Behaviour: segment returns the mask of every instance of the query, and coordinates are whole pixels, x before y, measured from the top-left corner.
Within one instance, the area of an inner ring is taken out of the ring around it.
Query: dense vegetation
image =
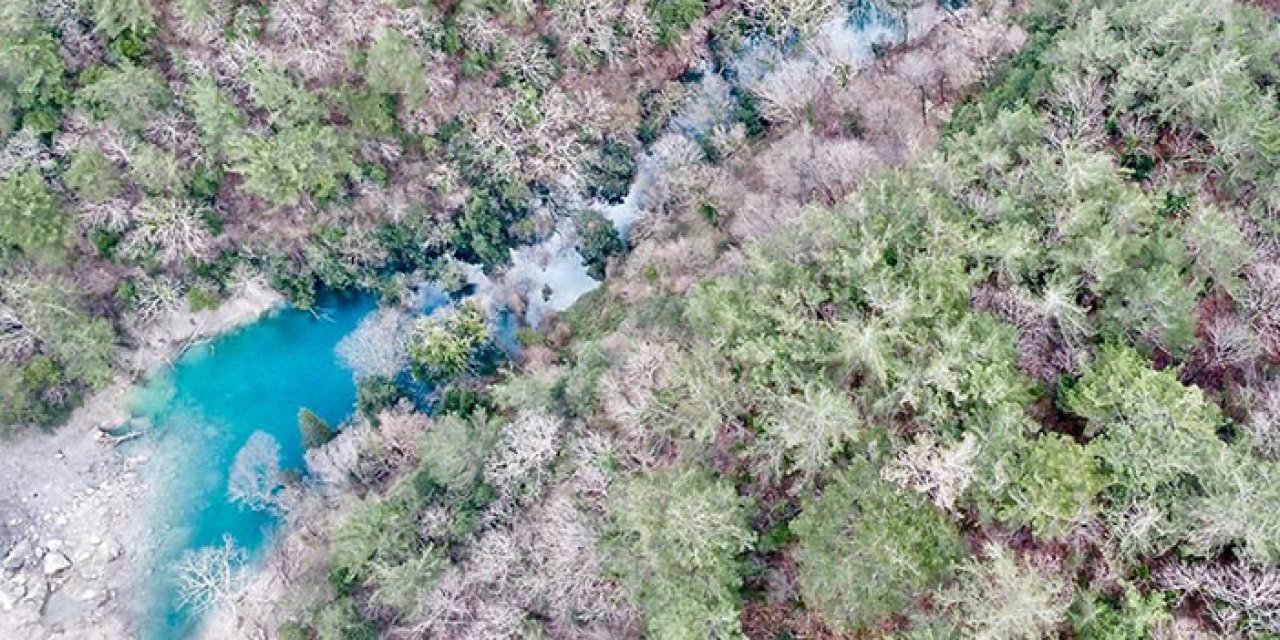
[[[735,249],[721,245],[726,274],[704,277],[684,294],[639,249],[606,291],[584,300],[548,334],[551,361],[478,390],[484,409],[437,419],[420,446],[424,458],[379,500],[360,506],[342,530],[406,501],[420,526],[445,508],[448,539],[408,535],[394,551],[361,552],[361,570],[333,564],[366,618],[432,636],[543,632],[560,637],[601,630],[654,637],[784,637],[826,633],[946,637],[1180,637],[1279,634],[1280,600],[1272,596],[1280,553],[1275,364],[1280,356],[1276,222],[1280,153],[1279,52],[1275,19],[1257,9],[1207,0],[1184,2],[1041,1],[1026,16],[1028,46],[956,111],[935,151],[863,181],[851,196],[808,209],[781,232]],[[677,233],[732,234],[734,210],[704,195],[667,214],[688,219]],[[592,549],[568,552],[540,538],[568,521]],[[560,562],[571,558],[575,573],[594,569],[592,597],[570,590]],[[376,598],[407,590],[415,607],[384,610]],[[336,559],[368,539],[338,537]],[[452,458],[449,476],[439,476],[441,450]],[[513,477],[512,450],[524,453]]]
[[[340,431],[302,413],[313,491],[284,515],[293,527],[278,551],[310,558],[311,581],[299,580],[264,618],[283,637],[701,637],[1108,638],[1269,637],[1280,632],[1280,22],[1263,9],[1222,0],[1039,0],[1017,8],[1025,43],[1002,3],[882,2],[906,24],[924,9],[956,11],[956,29],[878,56],[860,77],[817,56],[766,60],[771,73],[733,88],[732,125],[683,143],[660,136],[675,100],[609,80],[611,64],[643,79],[633,63],[706,46],[716,62],[751,51],[748,42],[815,42],[837,2],[578,1],[414,6],[435,21],[403,31],[392,18],[317,51],[302,46],[316,24],[283,20],[279,9],[180,2],[182,34],[165,43],[144,3],[97,0],[78,18],[5,8],[4,95],[13,114],[0,190],[2,256],[0,422],[45,423],[79,391],[107,381],[121,307],[148,308],[158,285],[217,301],[238,268],[259,269],[302,305],[322,286],[372,288],[394,302],[414,275],[447,281],[460,259],[499,267],[512,243],[547,234],[555,184],[564,177],[600,205],[623,199],[642,146],[664,150],[658,195],[626,242],[598,210],[574,206],[581,255],[606,284],[538,332],[524,331],[521,361],[496,372],[491,324],[477,303],[414,324],[387,310],[363,324],[346,356],[360,376],[360,414]],[[610,121],[573,90],[598,79],[609,100],[635,109]],[[92,253],[106,283],[91,291],[69,279],[70,256]],[[68,23],[95,25],[80,44],[93,55],[66,60]],[[430,415],[405,399],[430,386]],[[203,48],[230,43],[245,47],[220,57]]]
[[[642,95],[656,101],[678,89],[677,71],[647,70],[644,56],[677,55],[697,46],[693,24],[711,22],[703,2],[664,2],[623,6],[579,0],[550,3],[483,1],[437,3],[346,0],[337,3],[113,0],[60,1],[14,0],[0,9],[0,417],[3,426],[54,425],[81,396],[129,370],[109,356],[148,341],[149,330],[175,310],[211,309],[249,280],[264,279],[300,307],[314,305],[318,288],[365,288],[393,301],[418,277],[442,277],[459,258],[500,271],[512,246],[548,235],[561,208],[583,208],[620,200],[635,169],[636,117]],[[620,239],[596,225],[583,244],[601,277],[606,259],[622,251]],[[741,21],[742,9],[730,6],[722,22]]]

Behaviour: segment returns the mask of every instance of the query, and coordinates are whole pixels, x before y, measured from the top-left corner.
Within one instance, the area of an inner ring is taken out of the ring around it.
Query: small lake
[[[142,471],[158,494],[147,508],[156,551],[148,593],[142,606],[140,628],[145,638],[165,639],[190,637],[196,624],[189,612],[179,607],[170,568],[187,550],[216,545],[228,534],[253,556],[261,551],[275,520],[269,513],[243,508],[227,499],[228,472],[236,455],[253,433],[260,430],[274,437],[280,445],[282,469],[303,469],[303,452],[297,422],[299,408],[306,407],[335,426],[350,416],[355,406],[355,385],[352,373],[339,361],[334,348],[376,305],[371,296],[328,296],[319,303],[315,314],[290,308],[281,309],[253,324],[209,342],[192,347],[171,368],[147,381],[133,396],[131,409],[135,418],[152,424],[152,434],[141,443],[150,456]]]

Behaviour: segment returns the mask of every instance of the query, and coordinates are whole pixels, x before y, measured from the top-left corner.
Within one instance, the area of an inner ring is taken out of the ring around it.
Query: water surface
[[[344,420],[354,411],[355,387],[352,374],[338,359],[333,348],[376,306],[369,296],[340,297],[331,295],[322,300],[315,314],[286,307],[247,327],[188,350],[171,369],[150,379],[133,397],[132,412],[140,421],[151,423],[153,436],[143,442],[150,457],[143,471],[159,494],[147,508],[157,550],[141,622],[144,638],[186,638],[193,634],[195,619],[179,606],[170,568],[186,551],[219,544],[227,534],[254,557],[262,548],[275,519],[267,513],[243,508],[227,499],[228,472],[238,451],[255,431],[263,431],[280,442],[282,467],[302,471],[304,458],[296,419],[300,408],[306,407],[334,425]]]

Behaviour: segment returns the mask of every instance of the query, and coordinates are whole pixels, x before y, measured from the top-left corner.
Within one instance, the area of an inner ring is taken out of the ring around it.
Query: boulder
[[[43,573],[47,576],[53,576],[63,572],[73,566],[71,561],[65,554],[55,551],[46,554],[43,560]]]

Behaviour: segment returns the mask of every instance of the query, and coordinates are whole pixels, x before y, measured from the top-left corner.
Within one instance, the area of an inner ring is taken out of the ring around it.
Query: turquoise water
[[[228,471],[236,454],[255,430],[268,433],[280,443],[282,469],[302,470],[303,458],[296,414],[304,406],[334,425],[348,418],[354,410],[355,388],[352,373],[341,365],[333,349],[376,305],[370,296],[327,297],[314,314],[286,308],[240,330],[189,350],[170,370],[149,380],[133,397],[133,415],[152,423],[154,436],[145,440],[150,457],[143,469],[151,486],[162,492],[148,508],[158,547],[150,587],[140,614],[143,636],[156,639],[189,638],[197,622],[178,602],[170,567],[188,550],[219,544],[225,534],[254,556],[261,551],[276,519],[267,513],[240,507],[227,499]]]

